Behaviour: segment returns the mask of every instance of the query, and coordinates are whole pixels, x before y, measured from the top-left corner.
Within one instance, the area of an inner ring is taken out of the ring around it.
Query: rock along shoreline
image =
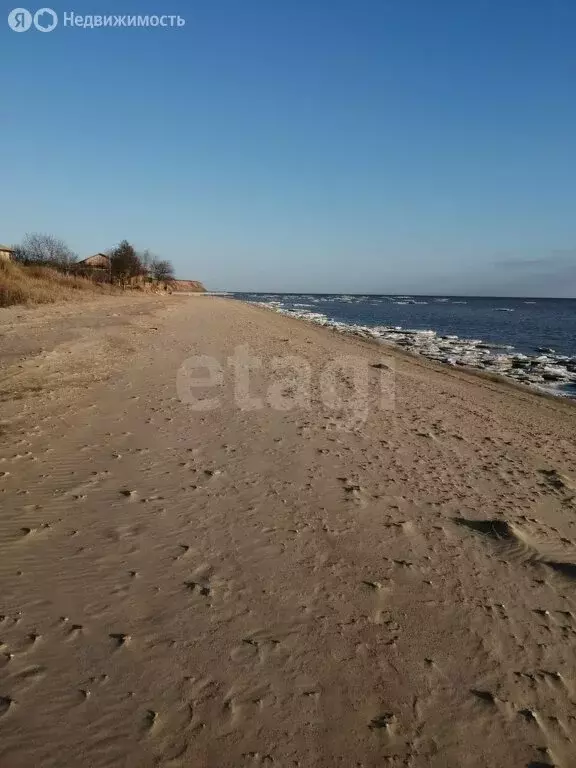
[[[535,356],[517,352],[512,345],[491,344],[479,339],[466,339],[453,335],[439,335],[435,330],[418,330],[386,325],[368,326],[341,322],[331,319],[322,313],[301,309],[286,309],[280,301],[265,302],[249,302],[280,314],[300,319],[344,333],[381,342],[385,342],[435,361],[452,366],[469,368],[497,374],[555,396],[576,400],[576,358],[557,354],[553,349],[540,348]]]

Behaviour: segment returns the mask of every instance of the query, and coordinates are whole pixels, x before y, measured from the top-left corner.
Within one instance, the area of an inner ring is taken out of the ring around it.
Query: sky
[[[576,297],[576,3],[572,0],[300,0],[82,0],[51,3],[61,22],[52,32],[12,32],[7,23],[10,0],[0,18],[1,101],[0,106],[0,243],[15,244],[28,232],[48,232],[64,239],[82,257],[110,248],[124,238],[173,262],[179,277],[202,280],[212,290],[555,296]],[[85,15],[175,14],[186,20],[184,27],[87,29],[62,26],[64,12]]]

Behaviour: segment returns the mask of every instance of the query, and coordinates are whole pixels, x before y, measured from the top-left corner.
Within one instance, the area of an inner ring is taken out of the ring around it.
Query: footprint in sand
[[[344,477],[337,478],[343,484],[343,488],[346,494],[347,498],[351,499],[354,503],[360,507],[365,507],[367,504],[366,492],[359,484],[354,481]]]
[[[206,583],[202,583],[194,581],[188,581],[184,582],[184,586],[191,592],[195,592],[203,596],[209,596],[211,592],[210,586]]]
[[[112,633],[108,635],[115,643],[116,647],[120,648],[121,647],[128,645],[131,640],[131,636],[127,634],[121,633]]]
[[[145,715],[144,722],[145,729],[148,731],[152,731],[157,724],[159,716],[158,712],[152,710],[148,710]]]
[[[8,696],[0,696],[0,719],[4,716],[10,711],[14,704],[14,700]]]
[[[556,469],[547,470],[546,468],[539,471],[547,485],[556,490],[564,492],[569,491],[573,491],[574,489],[572,481],[567,477],[563,475]]]
[[[180,551],[179,552],[174,558],[175,562],[183,558],[188,554],[190,550],[190,545],[181,544],[179,545],[178,546]]]
[[[51,525],[46,522],[37,527],[30,527],[26,526],[21,528],[20,531],[23,538],[29,537],[46,531],[51,529]]]
[[[383,730],[390,733],[396,723],[396,716],[391,713],[385,713],[376,716],[372,719],[368,725],[370,730]]]
[[[67,641],[72,641],[76,639],[82,635],[83,631],[83,626],[79,624],[71,624],[68,630],[67,637]],[[69,620],[65,619],[66,623]]]
[[[488,704],[496,705],[497,701],[497,697],[491,692],[486,690],[472,689],[471,693],[480,700]]]

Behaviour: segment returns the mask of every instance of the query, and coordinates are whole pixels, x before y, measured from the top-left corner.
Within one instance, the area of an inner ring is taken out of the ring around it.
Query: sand
[[[570,404],[416,358],[227,299],[202,296],[103,300],[60,307],[0,312],[0,767],[125,767],[427,767],[576,765],[576,408]],[[250,378],[250,402],[242,391],[242,344],[261,364]],[[208,389],[193,386],[201,371],[218,382]],[[200,354],[210,369],[194,369]]]

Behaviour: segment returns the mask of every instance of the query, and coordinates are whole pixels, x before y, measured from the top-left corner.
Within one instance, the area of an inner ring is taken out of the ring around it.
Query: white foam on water
[[[564,397],[576,398],[576,357],[558,355],[548,348],[537,355],[528,355],[515,352],[512,345],[495,344],[476,339],[464,339],[454,335],[440,335],[432,329],[407,329],[400,326],[368,326],[343,322],[331,319],[324,313],[311,311],[302,305],[287,307],[270,295],[271,300],[252,302],[271,310],[328,327],[340,332],[385,342],[433,360],[453,366],[463,366],[497,373],[521,383],[533,386],[542,391]]]

